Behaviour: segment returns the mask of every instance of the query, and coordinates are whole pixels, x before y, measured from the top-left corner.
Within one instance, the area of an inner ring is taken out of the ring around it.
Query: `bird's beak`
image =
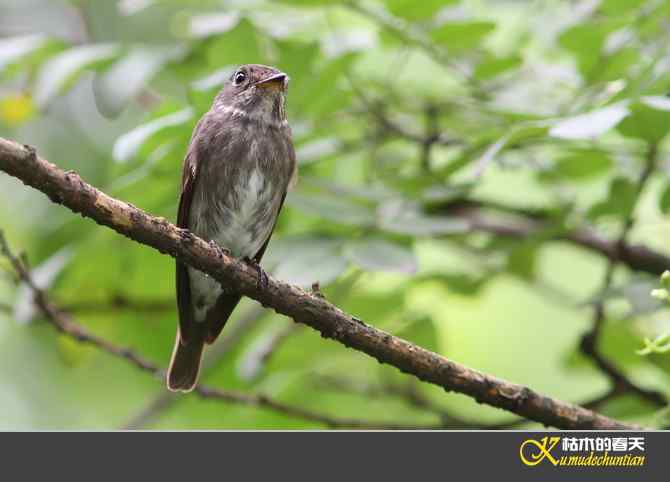
[[[287,89],[289,78],[287,74],[281,72],[256,82],[256,86],[264,88],[268,88],[283,91]]]

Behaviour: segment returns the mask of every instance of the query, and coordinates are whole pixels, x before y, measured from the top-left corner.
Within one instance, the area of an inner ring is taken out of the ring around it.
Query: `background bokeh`
[[[649,294],[659,283],[657,275],[618,267],[609,289],[601,290],[608,259],[598,253],[556,238],[578,228],[615,240],[631,210],[635,223],[628,239],[668,255],[670,193],[665,136],[670,129],[669,2],[634,0],[569,1],[401,0],[374,1],[0,0],[0,136],[35,145],[45,159],[80,173],[90,183],[149,212],[174,221],[182,160],[193,126],[237,63],[267,63],[291,75],[288,110],[300,165],[300,185],[289,195],[264,265],[278,277],[306,287],[318,280],[326,296],[352,315],[467,365],[570,402],[589,402],[609,392],[610,382],[579,349],[581,336],[591,328],[594,303],[605,302],[606,318],[598,341],[601,352],[638,385],[668,393],[670,361],[666,353],[637,354],[643,343],[670,331],[667,312]],[[166,398],[164,384],[125,362],[57,333],[34,308],[30,291],[16,283],[8,269],[0,271],[0,429],[160,428],[322,428],[320,424],[257,407],[202,399],[194,395]],[[202,384],[263,395],[325,414],[389,423],[481,427],[515,420],[512,415],[416,381],[248,301],[242,303],[208,360]],[[172,259],[76,216],[10,177],[0,173],[0,227],[15,250],[23,252],[52,300],[93,332],[165,366],[170,356],[176,323]],[[664,407],[624,391],[596,407],[609,416],[659,427],[667,423]],[[509,237],[473,222],[473,212],[500,226],[531,226],[529,235]],[[639,200],[634,196],[636,181],[653,147],[658,160]]]

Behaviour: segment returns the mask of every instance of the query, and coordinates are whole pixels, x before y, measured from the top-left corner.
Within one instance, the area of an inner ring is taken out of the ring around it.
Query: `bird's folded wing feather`
[[[180,335],[183,342],[187,342],[191,331],[194,327],[194,314],[191,299],[191,291],[187,264],[177,261],[176,266],[176,285],[178,310],[179,312]],[[182,188],[179,202],[177,222],[178,227],[189,229],[188,223],[190,208],[197,179],[197,165],[194,150],[191,145],[184,161],[182,180]]]

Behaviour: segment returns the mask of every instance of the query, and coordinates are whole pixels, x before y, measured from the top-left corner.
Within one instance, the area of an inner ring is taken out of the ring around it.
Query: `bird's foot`
[[[244,257],[243,260],[246,264],[253,268],[257,271],[257,286],[259,290],[264,291],[268,288],[268,284],[269,282],[267,274],[257,261],[253,259],[248,257]]]
[[[215,250],[219,256],[224,255],[228,257],[230,257],[232,252],[228,249],[220,246],[217,242],[213,240],[209,240],[209,245]]]

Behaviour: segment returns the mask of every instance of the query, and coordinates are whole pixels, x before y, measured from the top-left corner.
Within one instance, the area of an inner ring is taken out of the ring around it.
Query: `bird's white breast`
[[[270,233],[273,223],[260,221],[259,216],[272,201],[273,192],[260,169],[255,169],[248,178],[246,182],[235,188],[235,194],[238,200],[236,209],[231,208],[231,203],[223,201],[219,206],[222,216],[216,233],[213,238],[219,245],[228,249],[237,257],[253,257],[260,249]]]

